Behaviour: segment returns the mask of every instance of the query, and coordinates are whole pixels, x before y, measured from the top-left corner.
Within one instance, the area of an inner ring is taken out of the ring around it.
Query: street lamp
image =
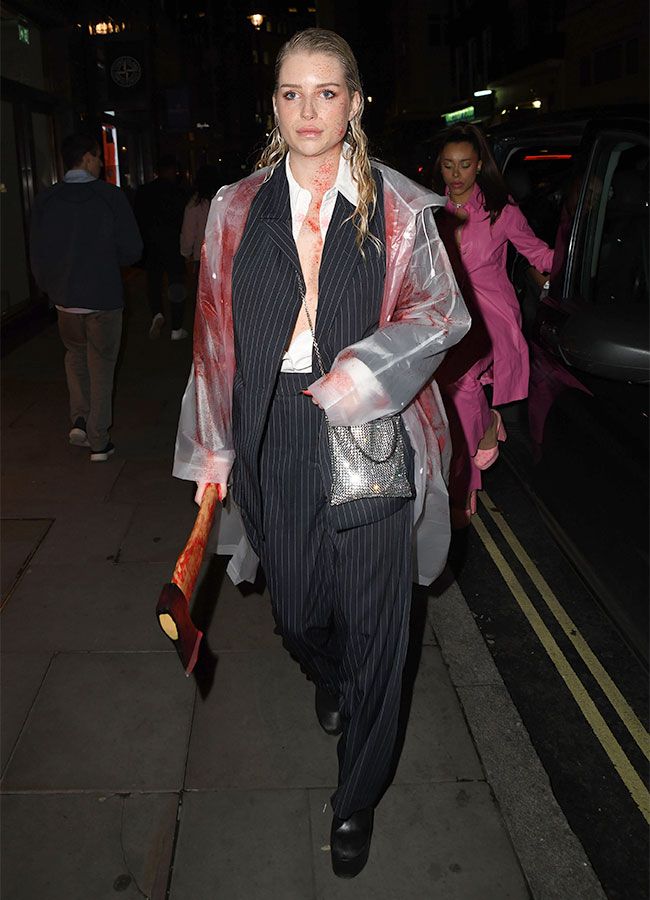
[[[264,21],[265,17],[262,13],[253,13],[247,17],[253,27],[258,31],[259,31]]]
[[[266,17],[263,13],[252,13],[246,17],[255,30],[254,43],[255,78],[256,84],[256,103],[255,120],[258,125],[262,124],[264,107],[263,92],[262,51],[260,30]]]

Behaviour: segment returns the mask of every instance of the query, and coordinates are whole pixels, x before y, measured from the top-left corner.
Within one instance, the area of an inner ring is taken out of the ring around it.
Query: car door
[[[648,130],[640,123],[595,123],[586,130],[583,145],[584,168],[569,187],[560,223],[549,295],[539,308],[531,348],[531,380],[528,409],[535,463],[532,470],[532,486],[554,521],[560,540],[598,596],[640,652],[647,655],[648,515]]]

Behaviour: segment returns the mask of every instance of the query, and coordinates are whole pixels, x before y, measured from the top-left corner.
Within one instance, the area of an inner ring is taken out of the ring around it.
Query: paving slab
[[[137,561],[171,563],[172,569],[188,538],[195,521],[198,508],[195,504],[179,504],[159,503],[139,503],[135,508],[133,517],[122,540],[120,550],[120,561],[126,562]]]
[[[48,440],[43,440],[44,423],[15,423],[7,428],[3,437],[3,469],[11,469],[24,470],[25,466],[60,466],[68,470],[88,462],[89,449],[70,445],[69,438],[70,423],[66,417],[58,415]]]
[[[1,410],[3,431],[9,427],[34,403],[38,400],[41,387],[39,383],[26,381],[22,378],[14,376],[3,364],[3,375],[0,388],[1,394]]]
[[[483,779],[483,772],[447,670],[438,648],[423,646],[413,690],[411,709],[406,729],[406,735],[395,778],[396,783],[424,783],[434,781],[464,780]]]
[[[9,470],[3,472],[0,489],[3,497],[3,503],[20,505],[25,502],[36,502],[47,496],[49,503],[56,502],[63,505],[73,498],[82,497],[88,500],[101,500],[107,498],[125,463],[117,453],[106,462],[100,463],[91,463],[88,450],[71,447],[69,451],[80,454],[79,463],[75,460],[73,465],[49,465],[35,466],[27,461],[20,464],[14,463]]]
[[[0,576],[0,595],[3,602],[10,591],[14,586],[29,560],[37,550],[52,524],[52,520],[47,518],[2,518],[0,525],[0,557],[1,561]]]
[[[134,503],[167,503],[177,510],[192,500],[196,487],[193,482],[182,481],[171,476],[171,461],[149,460],[129,460],[124,466],[112,489],[110,497],[111,501]]]
[[[14,423],[28,424],[38,426],[40,421],[41,431],[44,424],[54,421],[62,413],[64,417],[64,421],[68,421],[69,413],[69,399],[64,370],[63,357],[61,355],[60,368],[58,362],[52,365],[50,375],[40,375],[30,380],[26,378],[25,372],[21,368],[11,367],[7,370],[9,378],[18,376],[13,385],[19,396],[23,394],[31,401],[22,416]]]
[[[99,501],[91,502],[74,496],[66,505],[59,504],[56,517],[45,538],[39,546],[34,559],[34,565],[65,565],[75,561],[79,548],[83,548],[83,559],[85,567],[95,563],[111,562],[115,560],[134,513],[135,506],[131,504],[122,504]]]
[[[113,411],[114,425],[123,428],[127,425],[133,431],[134,437],[138,437],[146,426],[152,425],[158,422],[163,408],[166,404],[168,387],[166,381],[162,382],[153,375],[148,379],[142,378],[132,383],[124,383],[124,379],[119,385],[119,391],[116,390]]]
[[[251,591],[249,586],[234,586],[224,571],[230,558],[215,557],[215,570],[222,575],[219,582],[218,595],[214,599],[211,616],[205,632],[211,649],[216,652],[240,651],[277,648],[282,648],[282,639],[275,631],[275,624],[271,610],[271,601],[268,592],[258,593]]]
[[[333,876],[329,851],[331,816],[329,805],[323,813],[328,791],[310,791],[314,868],[316,885],[315,900],[412,900],[434,900],[530,900],[530,895],[506,830],[487,784],[481,782],[458,784],[441,783],[424,786],[393,785],[388,791],[376,812],[370,856],[366,867],[352,882]]]
[[[12,653],[0,653],[0,770],[4,769],[30,711],[51,660],[51,653]]]
[[[168,400],[162,409],[159,421],[163,424],[169,425],[175,437],[178,425],[180,410],[182,396],[189,376],[189,365],[187,372],[183,378],[181,390],[179,396]]]
[[[36,795],[4,796],[2,802],[2,894],[9,900],[111,900],[116,897],[164,900],[175,827],[178,798],[176,794],[131,794],[127,796],[83,795]]]
[[[170,577],[169,566],[164,564],[118,563],[106,560],[85,567],[82,559],[77,563],[45,565],[30,564],[2,613],[2,647],[14,651],[170,650],[171,645],[157,625],[155,607],[162,586]],[[25,621],[38,623],[38,627],[25,628]]]
[[[151,424],[134,426],[122,419],[117,419],[111,431],[111,439],[122,456],[133,461],[144,461],[148,463],[163,463],[166,469],[167,476],[171,481],[175,444],[175,432],[167,425],[163,425],[158,422]]]
[[[163,653],[77,653],[57,655],[51,665],[16,746],[3,780],[5,791],[172,791],[181,789],[195,689],[193,680],[183,678],[176,652]]]
[[[64,366],[64,360],[65,350],[59,336],[56,321],[50,326],[45,328],[25,342],[15,348],[3,360],[3,369],[9,377],[14,377],[21,383],[47,384],[58,381],[65,383]],[[38,359],[38,365],[34,364]]]
[[[186,784],[187,789],[212,790],[230,788],[301,788],[333,783],[337,779],[336,739],[326,735],[319,727],[314,713],[314,689],[285,650],[270,650],[220,654],[212,690],[206,700],[197,700],[189,751]]]
[[[213,900],[220,897],[229,900],[308,900],[313,897],[309,799],[306,791],[296,790],[270,791],[243,791],[191,792],[184,794],[170,900]]]

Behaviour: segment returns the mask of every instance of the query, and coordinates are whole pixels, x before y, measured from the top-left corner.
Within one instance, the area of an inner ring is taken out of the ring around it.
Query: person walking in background
[[[219,176],[219,171],[215,166],[204,165],[197,172],[193,195],[185,208],[180,238],[180,251],[182,256],[193,261],[195,270],[198,270],[201,254],[201,249],[204,238],[210,204],[220,185]]]
[[[30,251],[32,271],[37,284],[47,294],[57,310],[59,333],[66,349],[65,368],[70,401],[71,429],[69,439],[71,444],[90,448],[91,462],[105,461],[115,452],[108,435],[112,420],[112,396],[114,372],[122,335],[123,288],[120,267],[135,263],[142,254],[142,240],[128,200],[121,189],[98,179],[103,165],[97,140],[90,134],[73,134],[63,141],[61,149],[65,170],[63,181],[36,195],[31,221]]]
[[[469,319],[434,223],[433,210],[442,199],[391,169],[370,161],[361,122],[364,100],[357,64],[349,45],[334,32],[312,28],[292,36],[277,58],[273,101],[276,123],[255,174],[219,191],[212,204],[200,274],[194,341],[194,364],[183,400],[177,438],[174,475],[198,482],[197,501],[208,483],[217,483],[223,500],[232,477],[232,493],[267,579],[275,618],[286,646],[314,682],[317,718],[327,734],[338,735],[339,781],[332,798],[331,859],[335,875],[356,876],[368,859],[374,810],[387,785],[393,762],[409,628],[414,526],[418,527],[418,559],[428,583],[443,570],[449,542],[448,498],[445,484],[447,429],[432,375],[448,349],[468,330]],[[390,429],[386,447],[373,451],[392,469],[401,459],[399,481],[345,468],[334,497],[336,460],[328,442],[329,427],[373,423],[371,435]]]
[[[510,196],[483,134],[475,125],[451,126],[439,137],[439,150],[434,168],[434,189],[447,195],[447,206],[437,217],[441,237],[445,244],[460,288],[472,316],[472,326],[468,334],[449,354],[436,374],[449,420],[452,440],[452,458],[449,487],[453,526],[460,527],[467,525],[476,508],[476,492],[481,486],[481,472],[493,464],[498,456],[498,442],[506,439],[506,432],[497,406],[526,398],[528,393],[529,367],[528,348],[521,330],[521,309],[506,270],[508,241],[541,272],[550,272],[554,252],[532,231],[522,213]],[[484,386],[492,388],[492,409],[485,395]]]
[[[186,293],[185,263],[179,248],[179,242],[187,194],[177,182],[177,162],[172,156],[164,156],[159,161],[157,178],[138,189],[135,200],[135,212],[143,237],[145,250],[144,263],[147,276],[147,287],[152,320],[148,335],[153,339],[158,339],[165,324],[162,297],[164,277],[167,277],[167,295],[170,301],[171,317],[171,341],[182,340],[189,335],[183,327]]]

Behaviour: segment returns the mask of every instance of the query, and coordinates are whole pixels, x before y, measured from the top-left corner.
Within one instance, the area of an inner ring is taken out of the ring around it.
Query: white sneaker
[[[91,448],[90,459],[91,462],[103,462],[108,460],[112,456],[115,451],[114,445],[110,442],[109,442],[104,449],[97,451],[93,451]]]
[[[164,317],[162,313],[157,313],[154,317],[151,324],[149,332],[149,338],[153,340],[158,339],[165,322]]]
[[[69,441],[71,445],[81,447],[90,447],[86,430],[86,423],[84,418],[78,417],[75,421],[73,426],[69,433]]]
[[[184,339],[188,337],[188,331],[182,328],[171,331],[171,340],[176,341]]]

